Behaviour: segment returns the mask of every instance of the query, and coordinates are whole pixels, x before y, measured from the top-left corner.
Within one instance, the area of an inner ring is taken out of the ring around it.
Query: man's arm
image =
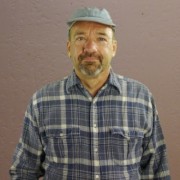
[[[12,180],[22,179],[25,180],[33,180],[37,179],[41,176],[43,175],[43,171],[41,169],[41,165],[43,158],[43,153],[41,141],[39,135],[39,131],[38,126],[36,120],[36,116],[32,107],[32,104],[30,104],[27,109],[25,117],[24,122],[23,132],[15,151],[15,153],[13,157],[13,163],[10,169],[10,175]]]
[[[164,140],[164,138],[160,124],[157,111],[153,101],[152,99],[153,113],[153,117],[152,115],[153,121],[153,127],[152,132],[150,137],[145,138],[144,148],[143,155],[141,161],[141,170],[140,168],[141,175],[141,179],[144,180],[151,180],[149,179],[158,180],[170,180],[167,158],[166,146]]]

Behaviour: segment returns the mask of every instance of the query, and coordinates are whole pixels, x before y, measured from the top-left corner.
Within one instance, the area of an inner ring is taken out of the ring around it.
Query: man
[[[153,98],[150,92],[143,84],[116,74],[111,70],[111,60],[116,55],[117,43],[115,39],[115,26],[109,14],[105,9],[89,8],[82,8],[73,14],[72,18],[68,21],[69,29],[69,39],[67,43],[68,56],[72,59],[74,70],[71,75],[60,81],[47,85],[34,94],[28,106],[25,117],[23,133],[15,152],[14,159],[10,172],[12,179],[37,179],[41,176],[49,180],[92,180],[96,179],[107,180],[131,180],[148,179],[168,180],[170,179],[166,155],[166,148],[157,113]]]

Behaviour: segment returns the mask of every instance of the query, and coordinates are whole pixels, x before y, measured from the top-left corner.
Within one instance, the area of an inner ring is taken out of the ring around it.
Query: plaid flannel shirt
[[[12,179],[31,180],[37,179],[41,176],[48,180],[92,180],[96,179],[107,180],[136,180],[143,179],[170,180],[166,154],[166,148],[156,108],[151,93],[143,84],[125,77],[118,75],[111,71],[108,81],[101,89],[95,97],[91,97],[79,80],[74,72],[69,76],[60,81],[47,85],[35,93],[26,111],[22,136],[16,149],[12,166],[10,172]]]

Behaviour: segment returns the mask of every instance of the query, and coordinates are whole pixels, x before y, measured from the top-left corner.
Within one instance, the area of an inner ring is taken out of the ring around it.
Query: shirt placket
[[[100,179],[100,167],[99,156],[98,139],[98,129],[97,112],[97,97],[93,97],[95,98],[92,98],[91,103],[90,120],[90,129],[92,137],[91,140],[91,148],[92,162],[92,166],[94,170],[94,175],[93,179],[98,179],[96,180]]]

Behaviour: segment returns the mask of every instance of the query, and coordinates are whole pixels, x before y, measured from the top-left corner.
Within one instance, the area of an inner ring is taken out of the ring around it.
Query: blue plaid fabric
[[[14,160],[10,172],[12,179],[34,180],[41,176],[46,180],[93,180],[97,179],[104,180],[151,180],[170,180],[166,154],[166,148],[156,108],[151,93],[143,84],[116,74],[111,71],[108,81],[101,89],[95,97],[91,97],[79,80],[74,72],[69,76],[60,81],[47,85],[35,93],[28,106],[25,116],[23,132],[14,155]]]

